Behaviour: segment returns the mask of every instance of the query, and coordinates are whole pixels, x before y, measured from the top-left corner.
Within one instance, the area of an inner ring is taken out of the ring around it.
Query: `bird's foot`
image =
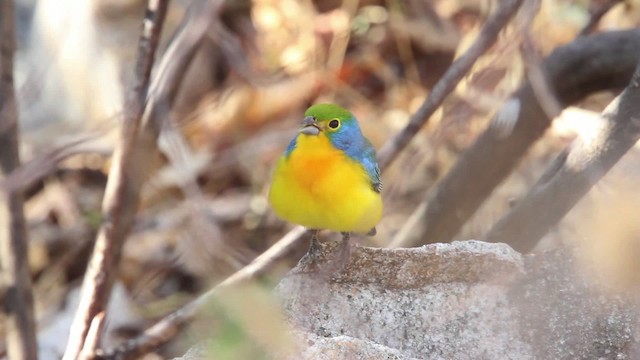
[[[306,268],[314,272],[318,271],[322,267],[319,265],[325,261],[325,247],[327,246],[319,242],[318,236],[319,230],[311,229],[311,236],[310,245],[306,255],[301,259],[301,263],[305,265]]]
[[[352,252],[352,245],[350,240],[351,238],[349,232],[342,232],[342,242],[340,252],[340,258],[339,267],[341,271],[346,267],[349,262],[351,258]]]
[[[311,230],[311,234],[312,234],[308,251],[308,255],[311,257],[315,258],[320,253],[322,249],[322,245],[320,243],[318,239],[318,236],[319,230]]]
[[[312,230],[312,235],[309,250],[301,262],[308,271],[322,273],[329,277],[333,274],[341,272],[345,269],[351,258],[352,252],[352,245],[350,239],[350,233],[346,232],[342,232],[342,240],[340,243],[336,242],[331,242],[324,244],[318,240],[318,230]]]

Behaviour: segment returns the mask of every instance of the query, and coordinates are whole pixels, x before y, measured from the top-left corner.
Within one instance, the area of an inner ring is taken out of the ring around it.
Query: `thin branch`
[[[0,197],[0,262],[3,299],[2,310],[6,315],[5,327],[8,359],[37,359],[37,349],[33,308],[33,297],[31,289],[31,281],[28,264],[28,242],[23,208],[24,200],[22,191],[8,192],[5,197]],[[14,20],[14,8],[12,0],[0,0],[0,176],[4,177],[20,166],[19,145],[18,113],[15,95],[13,72],[13,61],[15,49]]]
[[[601,115],[602,120],[605,124],[595,137],[581,138],[566,151],[562,152],[536,184],[523,199],[518,202],[514,208],[496,223],[486,236],[489,241],[509,243],[514,249],[523,252],[530,251],[546,233],[562,219],[566,214],[617,162],[640,138],[640,97],[640,61],[631,82],[620,95],[613,100]]]
[[[506,0],[499,3],[497,10],[488,18],[476,40],[466,52],[453,63],[433,88],[418,110],[411,116],[408,124],[393,138],[384,145],[378,156],[380,168],[385,169],[409,143],[414,136],[425,124],[446,98],[455,88],[459,82],[468,72],[479,57],[483,54],[495,43],[500,32],[515,14],[521,5],[523,0]]]
[[[148,157],[157,151],[155,142],[158,134],[141,127],[142,116],[152,67],[158,42],[168,5],[168,0],[149,0],[139,45],[134,84],[125,104],[125,117],[121,132],[121,137],[114,153],[103,204],[104,220],[99,230],[94,249],[84,280],[78,309],[72,325],[64,359],[73,360],[78,358],[83,348],[87,335],[95,317],[106,310],[125,237],[129,232],[138,206],[140,189],[150,170]]]
[[[100,340],[100,336],[102,332],[106,322],[105,312],[99,312],[93,319],[89,329],[84,343],[79,358],[84,359],[88,359],[94,357],[94,355],[99,346]]]
[[[531,84],[527,82],[509,99],[494,118],[492,123],[460,157],[454,166],[426,197],[422,205],[412,216],[391,243],[397,246],[411,246],[428,243],[450,241],[490,194],[514,168],[531,145],[544,134],[551,121],[547,116],[534,92]],[[640,54],[640,30],[604,33],[577,39],[573,42],[557,49],[541,64],[542,73],[563,108],[595,91],[624,87],[628,83]]]
[[[142,335],[126,342],[117,348],[98,354],[98,359],[118,360],[135,359],[145,354],[167,342],[189,321],[193,319],[198,313],[206,308],[222,289],[236,286],[253,280],[269,271],[281,259],[296,248],[301,239],[310,234],[302,227],[298,226],[245,267],[235,273],[219,284],[189,303],[165,317],[145,331]]]
[[[58,145],[52,149],[24,163],[5,178],[0,180],[0,193],[5,192],[23,191],[49,175],[57,169],[58,164],[67,159],[78,154],[97,153],[107,156],[112,152],[102,148],[86,146],[86,143],[98,137],[100,134],[93,134]]]

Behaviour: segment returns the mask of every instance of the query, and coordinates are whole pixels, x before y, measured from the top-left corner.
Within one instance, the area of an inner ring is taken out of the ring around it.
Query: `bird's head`
[[[357,123],[353,115],[347,110],[339,106],[332,104],[316,104],[307,109],[305,113],[305,117],[302,122],[302,126],[299,132],[306,135],[315,136],[323,134],[331,139],[340,134],[355,130],[359,131]]]

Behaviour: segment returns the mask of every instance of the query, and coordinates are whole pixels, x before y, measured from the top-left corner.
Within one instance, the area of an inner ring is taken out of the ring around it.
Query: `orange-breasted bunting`
[[[269,200],[276,214],[283,219],[313,229],[312,250],[317,241],[317,230],[324,229],[342,232],[345,249],[349,251],[349,233],[375,233],[375,227],[381,218],[383,205],[380,193],[382,185],[374,147],[363,135],[356,119],[348,110],[333,104],[316,104],[307,109],[298,134],[293,139],[276,165],[269,195]]]

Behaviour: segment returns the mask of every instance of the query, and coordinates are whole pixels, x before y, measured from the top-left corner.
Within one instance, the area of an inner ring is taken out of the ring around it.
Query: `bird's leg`
[[[315,229],[311,229],[311,237],[310,246],[308,252],[308,254],[312,257],[313,257],[321,250],[321,246],[319,242],[318,237],[319,230]]]
[[[351,257],[351,250],[350,233],[348,232],[342,232],[342,242],[341,261],[343,268],[348,263]]]

